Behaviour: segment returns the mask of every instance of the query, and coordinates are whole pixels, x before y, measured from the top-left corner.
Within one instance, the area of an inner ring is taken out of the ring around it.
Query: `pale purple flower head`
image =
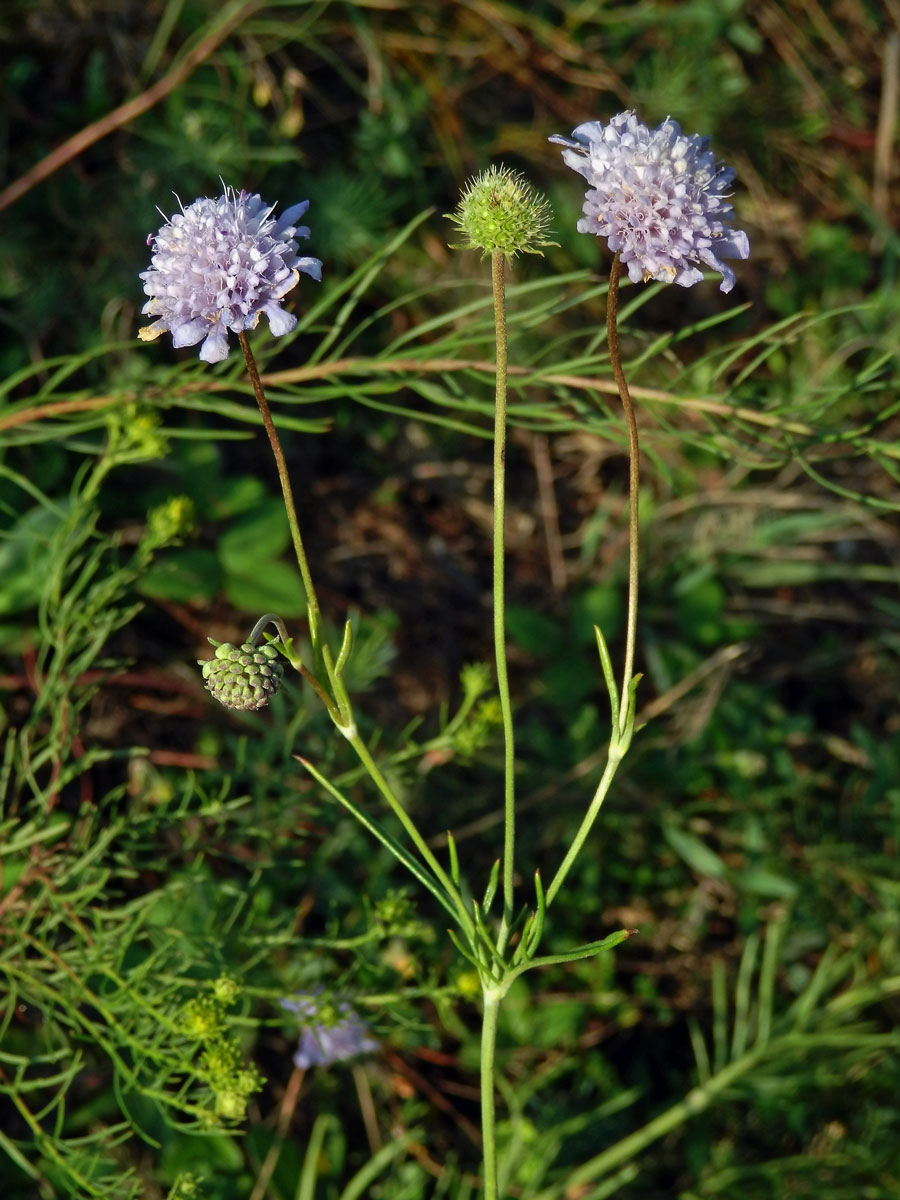
[[[309,228],[295,224],[308,208],[308,200],[286,210],[280,217],[256,195],[223,186],[225,192],[217,199],[199,198],[175,215],[147,242],[154,246],[150,270],[141,273],[148,300],[141,312],[158,318],[153,324],[139,331],[139,337],[148,341],[170,331],[175,348],[202,343],[198,357],[207,362],[219,362],[229,357],[228,330],[238,332],[253,329],[264,312],[275,337],[293,331],[298,319],[281,307],[281,300],[298,282],[301,271],[320,281],[322,264],[318,259],[298,256],[297,238],[309,238]]]
[[[720,260],[724,258],[746,259],[750,253],[747,234],[729,227],[733,213],[727,190],[735,176],[732,168],[717,164],[706,137],[682,134],[679,124],[670,118],[653,130],[639,121],[632,110],[614,116],[607,125],[596,121],[583,124],[574,130],[571,139],[555,135],[548,140],[566,147],[561,154],[567,165],[584,176],[589,185],[577,230],[608,238],[610,249],[619,254],[632,282],[655,280],[688,287],[702,280],[701,264],[722,274],[721,292],[729,292],[735,284],[735,273]]]
[[[302,1029],[298,1047],[293,1058],[295,1066],[304,1070],[314,1066],[327,1066],[376,1051],[380,1044],[371,1036],[367,1025],[352,1009],[346,1001],[328,1004],[319,999],[320,987],[312,993],[281,1001],[281,1006],[308,1021]]]

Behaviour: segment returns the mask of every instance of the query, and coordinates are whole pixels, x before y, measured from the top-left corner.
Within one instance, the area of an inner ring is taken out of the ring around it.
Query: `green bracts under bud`
[[[518,253],[542,253],[541,248],[556,244],[546,239],[550,218],[550,203],[519,173],[505,167],[491,167],[468,182],[455,212],[446,216],[469,241],[453,248],[480,249],[487,255],[499,251],[510,259]]]
[[[271,642],[257,647],[248,642],[238,647],[228,643],[217,643],[212,639],[208,639],[216,648],[215,657],[210,660],[198,660],[209,690],[214,697],[227,708],[238,710],[256,710],[266,706],[279,687],[283,676],[283,668],[277,647]]]

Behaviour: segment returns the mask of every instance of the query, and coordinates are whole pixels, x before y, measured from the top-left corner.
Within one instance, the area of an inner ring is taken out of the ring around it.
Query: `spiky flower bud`
[[[446,216],[468,240],[454,248],[481,249],[484,257],[498,250],[511,260],[519,252],[542,254],[541,248],[556,244],[547,239],[550,216],[550,203],[519,173],[506,167],[491,167],[468,182],[455,212]]]
[[[237,647],[229,643],[218,643],[211,639],[207,639],[216,647],[215,656],[212,660],[198,660],[209,691],[225,707],[237,710],[256,710],[266,706],[279,687],[283,676],[283,668],[276,645],[269,643],[254,647],[250,642]]]

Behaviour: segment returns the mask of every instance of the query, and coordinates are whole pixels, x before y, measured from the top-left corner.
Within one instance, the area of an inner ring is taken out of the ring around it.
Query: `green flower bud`
[[[279,687],[283,676],[283,669],[278,650],[274,644],[268,643],[255,647],[249,643],[236,647],[229,643],[217,643],[212,639],[207,639],[217,648],[213,660],[198,660],[209,690],[214,697],[227,708],[238,710],[256,710],[266,706]]]
[[[222,1037],[206,1048],[202,1057],[202,1064],[215,1091],[218,1083],[220,1090],[233,1086],[233,1076],[242,1066],[242,1057],[239,1045],[232,1038]]]
[[[484,257],[498,250],[510,259],[520,252],[542,254],[541,247],[557,244],[546,240],[550,218],[550,203],[519,173],[505,167],[491,167],[468,182],[455,212],[446,216],[468,240],[452,248],[482,249]]]
[[[213,982],[213,995],[218,1002],[225,1005],[230,1005],[234,1003],[238,996],[240,991],[240,987],[237,981],[233,978],[224,974]]]
[[[260,1091],[265,1082],[265,1078],[257,1068],[255,1064],[251,1064],[249,1067],[237,1072],[234,1078],[234,1089],[240,1095],[248,1097],[256,1092]]]
[[[215,1114],[224,1118],[239,1121],[244,1119],[247,1107],[247,1098],[230,1089],[215,1093]]]
[[[460,681],[466,700],[472,702],[490,688],[492,684],[492,678],[490,669],[486,663],[480,662],[475,662],[464,665],[460,674]]]
[[[154,549],[178,543],[183,537],[193,532],[195,525],[195,514],[193,502],[188,496],[174,496],[162,504],[151,509],[148,514],[146,539]]]
[[[187,1002],[181,1014],[181,1026],[187,1036],[203,1041],[209,1041],[219,1036],[223,1030],[223,1021],[219,1005],[211,997],[198,997]]]
[[[166,1200],[200,1200],[203,1194],[199,1180],[192,1172],[181,1172],[177,1176]]]

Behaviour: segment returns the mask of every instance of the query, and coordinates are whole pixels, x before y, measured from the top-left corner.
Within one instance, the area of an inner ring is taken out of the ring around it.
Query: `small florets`
[[[548,140],[563,146],[562,157],[567,165],[584,176],[589,185],[577,230],[608,238],[610,249],[619,254],[632,282],[655,280],[688,287],[702,280],[701,265],[721,273],[720,291],[729,292],[735,284],[735,273],[721,261],[725,258],[747,259],[750,245],[745,232],[730,227],[733,211],[726,191],[734,178],[734,169],[718,164],[709,148],[709,138],[683,134],[678,123],[669,118],[653,130],[639,121],[632,110],[614,116],[608,124],[589,122],[576,127],[570,139],[556,134]]]
[[[510,259],[520,252],[542,254],[541,248],[556,244],[547,240],[550,217],[550,204],[522,175],[506,167],[491,167],[468,182],[455,212],[446,216],[468,240],[455,248],[481,249],[486,256],[498,250]]]
[[[278,217],[258,196],[226,187],[219,199],[200,198],[173,216],[149,241],[153,248],[150,270],[140,274],[149,299],[141,311],[158,319],[138,333],[141,340],[151,340],[170,331],[175,348],[201,344],[200,359],[214,363],[229,357],[228,331],[241,332],[253,329],[264,312],[274,336],[286,335],[296,327],[297,318],[280,307],[282,299],[297,285],[301,272],[321,280],[321,261],[298,255],[298,238],[309,238],[309,228],[295,224],[308,208],[308,201],[295,205]]]

